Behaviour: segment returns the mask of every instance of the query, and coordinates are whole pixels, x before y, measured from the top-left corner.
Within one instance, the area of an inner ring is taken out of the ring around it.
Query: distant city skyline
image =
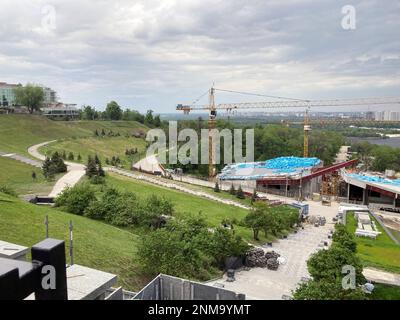
[[[92,105],[102,111],[110,100],[115,100],[124,108],[128,107],[143,112],[150,108],[158,113],[172,113],[178,103],[191,103],[214,84],[220,88],[305,99],[320,99],[400,96],[400,43],[398,33],[400,29],[400,1],[356,0],[351,3],[355,10],[356,25],[350,30],[343,27],[343,8],[349,1],[272,0],[268,1],[219,1],[201,0],[179,1],[136,1],[122,0],[112,1],[76,0],[59,2],[54,0],[20,1],[3,0],[0,15],[0,59],[1,81],[9,83],[40,83],[57,91],[60,100],[69,103]],[[217,103],[255,101],[252,97],[221,93],[217,97]]]

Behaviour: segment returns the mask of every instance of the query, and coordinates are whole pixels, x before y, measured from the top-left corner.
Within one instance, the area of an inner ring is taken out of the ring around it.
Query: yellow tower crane
[[[304,148],[303,153],[304,157],[309,157],[309,135],[311,128],[309,113],[310,109],[316,107],[348,107],[361,106],[365,107],[383,105],[400,105],[400,97],[367,98],[345,99],[315,100],[308,100],[296,99],[274,96],[260,94],[248,93],[211,87],[208,91],[209,99],[208,105],[186,104],[188,105],[178,104],[175,110],[183,111],[185,115],[193,111],[209,111],[208,130],[209,128],[209,169],[208,171],[210,180],[216,175],[215,162],[215,151],[213,147],[211,131],[216,127],[217,110],[224,110],[229,111],[241,109],[245,110],[262,109],[275,109],[279,110],[287,108],[301,108],[305,110],[304,125]],[[242,94],[280,99],[280,101],[246,102],[234,103],[227,103],[215,104],[215,91],[221,91]]]

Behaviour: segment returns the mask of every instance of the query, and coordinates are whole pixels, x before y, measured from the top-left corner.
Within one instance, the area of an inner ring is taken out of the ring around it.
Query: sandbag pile
[[[246,257],[246,261],[245,265],[248,267],[253,267],[251,268],[258,267],[264,268],[266,267],[271,270],[277,270],[279,266],[279,263],[277,259],[281,256],[280,255],[274,251],[270,251],[266,253],[260,248],[256,248],[249,250]]]
[[[255,248],[248,251],[246,257],[246,266],[254,268],[254,267],[258,267],[265,268],[267,265],[267,260],[265,256],[264,251],[260,248]]]

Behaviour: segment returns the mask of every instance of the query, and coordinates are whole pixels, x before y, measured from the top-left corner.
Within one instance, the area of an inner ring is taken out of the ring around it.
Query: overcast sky
[[[151,108],[157,112],[173,112],[177,103],[190,103],[208,89],[214,81],[217,88],[309,99],[332,98],[400,96],[400,0],[329,1],[283,0],[238,1],[234,0],[183,0],[179,1],[92,0],[45,1],[37,0],[1,0],[0,17],[0,81],[15,83],[39,83],[55,89],[63,102],[92,105],[101,110],[111,100],[117,101],[121,106],[135,108],[142,111]],[[353,5],[356,11],[356,28],[352,30],[342,29],[343,5]],[[255,101],[254,97],[220,94],[216,102]]]

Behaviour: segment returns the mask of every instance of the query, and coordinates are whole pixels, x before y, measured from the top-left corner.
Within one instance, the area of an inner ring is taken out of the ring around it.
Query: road
[[[51,197],[57,197],[62,191],[68,187],[71,187],[78,183],[81,178],[85,175],[85,166],[81,164],[70,162],[64,162],[67,166],[67,173],[60,178],[55,184],[52,190],[48,196]],[[31,156],[43,161],[45,160],[45,156],[39,152],[39,148],[56,141],[57,140],[49,141],[34,145],[28,148],[28,152]]]

